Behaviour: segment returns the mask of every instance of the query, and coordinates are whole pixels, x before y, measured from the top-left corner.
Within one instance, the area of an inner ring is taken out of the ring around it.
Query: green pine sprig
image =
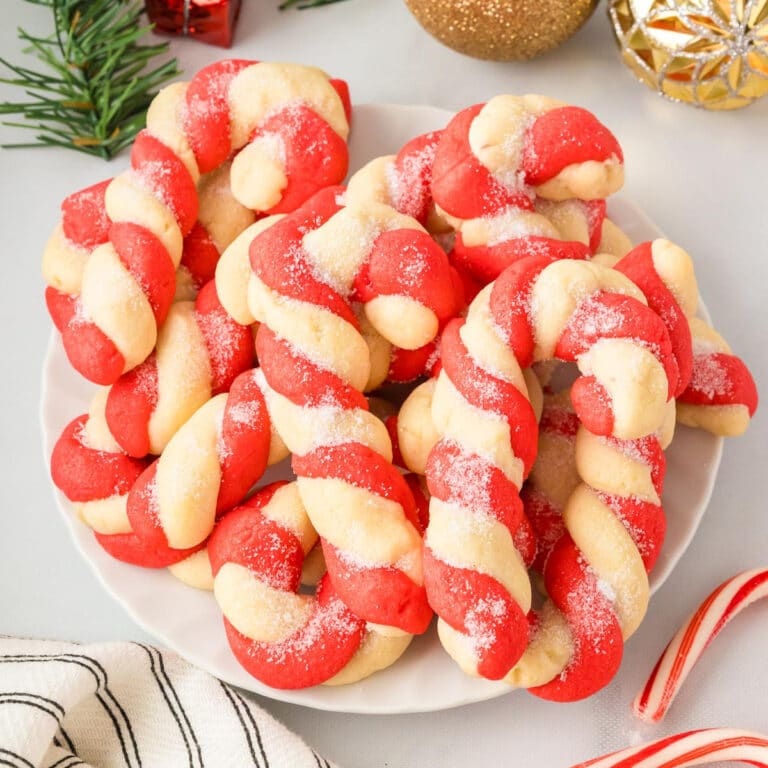
[[[55,146],[70,148],[109,159],[131,143],[144,124],[146,111],[159,86],[178,75],[179,69],[175,58],[155,66],[155,58],[168,53],[168,44],[139,45],[139,41],[150,32],[152,26],[142,23],[143,3],[132,0],[26,0],[33,4],[51,8],[55,30],[51,36],[40,39],[19,28],[18,35],[27,45],[24,52],[34,56],[42,66],[39,70],[13,64],[0,56],[0,62],[11,75],[0,80],[23,89],[29,100],[0,104],[0,115],[21,115],[26,122],[3,121],[5,125],[37,131],[34,142],[6,146],[10,147]]]

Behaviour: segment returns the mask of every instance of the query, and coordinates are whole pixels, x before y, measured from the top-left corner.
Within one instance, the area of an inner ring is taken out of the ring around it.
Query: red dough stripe
[[[465,453],[459,445],[442,439],[432,450],[428,459],[426,474],[431,495],[444,501],[458,504],[473,511],[493,518],[505,525],[513,536],[523,521],[523,509],[517,488],[500,469],[479,455]]]
[[[493,285],[490,300],[491,313],[497,326],[501,329],[522,369],[530,366],[533,362],[534,338],[529,316],[530,295],[535,281],[544,268],[553,262],[552,257],[537,255],[521,259],[505,269]]]
[[[626,255],[615,265],[615,269],[630,278],[643,292],[650,306],[662,319],[668,330],[673,351],[678,367],[677,381],[673,395],[678,397],[688,384],[692,373],[693,356],[691,332],[685,315],[669,289],[658,274],[653,262],[652,251],[652,242],[645,242],[636,247]]]
[[[651,571],[661,551],[666,532],[666,517],[662,506],[633,497],[624,497],[610,494],[598,493],[600,500],[609,507],[624,525],[631,537],[640,554],[647,573]]]
[[[571,106],[567,106],[549,110],[535,119],[526,133],[522,161],[522,167],[528,184],[540,185],[556,176],[569,165],[591,161],[607,161],[614,159],[618,162],[623,162],[623,154],[619,143],[610,131],[590,112],[582,108]]]
[[[149,422],[158,401],[158,380],[156,355],[152,354],[144,363],[123,375],[112,385],[107,400],[105,412],[106,421],[114,437],[131,457],[145,457],[150,451]]]
[[[435,202],[449,214],[465,219],[492,215],[511,205],[528,210],[534,210],[529,197],[523,193],[512,193],[502,186],[472,152],[468,138],[471,123],[485,104],[478,104],[461,111],[451,120],[444,130],[436,150],[432,171],[432,191]]]
[[[351,123],[352,117],[352,107],[349,89],[347,82],[341,79],[331,78],[329,81],[332,86],[339,96],[342,102],[347,121]]]
[[[533,466],[537,450],[537,427],[536,418],[529,400],[514,384],[495,377],[476,364],[461,340],[459,331],[464,321],[456,319],[450,322],[446,327],[441,340],[443,367],[449,378],[468,401],[479,408],[502,416],[510,425],[511,444],[514,454],[523,461],[525,476]]]
[[[251,371],[246,371],[235,379],[229,392],[220,429],[219,446],[219,456],[221,472],[220,488],[216,508],[217,516],[225,513],[241,500],[263,473],[267,465],[271,435],[269,417],[263,395]]]
[[[350,386],[334,373],[321,368],[301,354],[289,343],[272,332],[266,325],[261,324],[256,337],[256,353],[265,376],[271,383],[274,390],[298,405],[309,407],[317,407],[327,403],[329,396],[339,407],[347,409],[358,408],[368,411],[368,405],[364,395]],[[312,387],[306,385],[308,381],[312,381]]]
[[[254,354],[253,339],[250,328],[239,324],[232,319],[221,304],[216,290],[215,281],[210,281],[200,290],[195,303],[195,319],[205,342],[211,369],[211,392],[213,396],[228,390],[236,376],[254,365]]]
[[[131,150],[131,166],[150,191],[162,200],[173,213],[178,223],[182,236],[186,236],[191,230],[198,216],[199,205],[196,185],[188,169],[175,153],[145,129],[136,136]]]
[[[132,533],[107,535],[94,532],[95,537],[100,546],[112,557],[126,563],[147,568],[163,568],[177,563],[187,558],[204,547],[204,543],[190,549],[173,549],[157,542],[150,543]]]
[[[198,222],[193,227],[190,232],[184,240],[181,265],[189,271],[194,284],[198,289],[211,280],[215,279],[215,271],[220,255],[219,251],[205,227]]]
[[[292,466],[297,476],[312,478],[334,478],[368,491],[372,494],[394,501],[401,506],[407,519],[418,529],[419,524],[417,507],[412,494],[403,477],[392,464],[379,454],[361,443],[351,442],[338,445],[322,446],[303,456],[293,455]]]
[[[347,604],[352,603],[358,609],[364,608],[368,615],[376,615],[376,623],[394,626],[412,634],[422,634],[428,627],[434,612],[427,601],[424,587],[416,584],[401,571],[393,567],[360,566],[344,557],[328,541],[321,539],[329,578],[340,598]]]
[[[55,445],[51,457],[51,474],[54,483],[71,502],[86,502],[110,497],[127,493],[136,479],[146,466],[146,462],[131,458],[124,454],[107,452],[87,447],[83,441],[83,432],[88,416],[84,414],[76,418],[65,427]]]
[[[185,133],[196,158],[200,172],[204,174],[211,171],[220,165],[229,157],[231,150],[230,117],[228,91],[232,79],[243,69],[258,62],[245,60],[229,59],[212,64],[199,71],[189,84],[185,95],[186,111],[183,124]]]
[[[756,385],[747,367],[741,359],[734,355],[723,353],[713,353],[694,356],[693,373],[689,385],[679,398],[680,402],[695,405],[731,405],[740,404],[747,407],[750,417],[754,414],[758,404],[758,395]]]
[[[506,240],[493,245],[466,246],[460,231],[456,236],[454,248],[452,253],[454,263],[461,269],[465,269],[471,276],[485,284],[495,280],[510,265],[526,257],[543,255],[556,259],[585,259],[591,254],[587,246],[578,241],[563,241],[536,235],[527,235]]]
[[[173,299],[176,286],[176,275],[173,263],[167,251],[159,239],[145,227],[128,222],[118,222],[111,225],[109,232],[109,238],[122,262],[145,294],[153,311],[158,326],[164,322]]]
[[[555,604],[566,616],[574,642],[574,652],[568,665],[562,674],[547,684],[529,689],[532,694],[553,701],[575,701],[591,695],[609,682],[618,670],[623,653],[623,642],[621,630],[610,603],[600,592],[594,574],[589,570],[580,552],[569,535],[565,534],[555,546],[547,559],[544,575],[547,592]]]
[[[306,105],[292,105],[269,116],[258,128],[252,138],[264,135],[275,135],[280,137],[285,155],[284,168],[288,183],[283,190],[279,203],[264,213],[269,214],[288,213],[294,210],[316,192],[343,179],[347,175],[349,161],[347,144],[322,117]]]
[[[426,545],[424,554],[425,568],[425,583],[433,608],[438,615],[456,630],[469,634],[475,639],[474,650],[478,658],[478,672],[487,679],[500,679],[510,670],[509,659],[518,659],[525,649],[528,637],[528,623],[525,615],[501,584],[491,576],[477,571],[451,566],[443,562]]]
[[[394,188],[395,207],[401,212],[411,216],[425,226],[433,203],[431,193],[432,171],[436,149],[443,131],[434,131],[419,136],[406,143],[401,149],[394,160],[393,167],[395,183]]]
[[[74,368],[95,384],[108,385],[116,381],[125,368],[125,359],[111,339],[94,323],[78,318],[76,312],[62,331],[62,341],[67,357]],[[74,306],[79,305],[79,300],[75,300]]]
[[[113,179],[108,179],[74,193],[65,198],[61,206],[62,212],[62,227],[66,238],[81,248],[90,250],[107,241],[108,231],[110,223],[106,213],[105,202],[105,191]]]
[[[380,233],[372,248],[371,257],[361,270],[355,282],[355,298],[364,303],[380,295],[399,295],[411,298],[432,310],[440,321],[445,321],[455,313],[453,278],[443,251],[426,232],[407,229],[397,229]]]
[[[260,499],[256,510],[247,503],[233,510],[221,520],[209,541],[208,550],[214,577],[227,561],[240,565],[250,570],[258,579],[274,589],[295,592],[300,587],[301,570],[304,557],[300,542],[293,533],[266,517],[257,510],[266,504]]]
[[[281,643],[270,643],[255,641],[243,635],[225,618],[224,623],[229,643],[240,664],[254,677],[273,688],[284,689],[302,688],[321,684],[343,669],[359,647],[365,632],[365,622],[353,614],[335,594],[325,576],[318,589],[318,599],[309,621],[299,630]]]

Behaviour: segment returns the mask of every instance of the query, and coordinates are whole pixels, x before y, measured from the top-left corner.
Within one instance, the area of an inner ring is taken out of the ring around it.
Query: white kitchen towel
[[[187,663],[173,653],[142,644],[122,642],[81,645],[70,643],[0,637],[0,765],[15,768],[73,768],[80,766],[135,768],[193,768],[229,766],[240,768],[334,768],[329,763],[240,692]]]

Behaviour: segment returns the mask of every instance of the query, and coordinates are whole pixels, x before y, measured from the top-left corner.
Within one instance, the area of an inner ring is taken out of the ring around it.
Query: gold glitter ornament
[[[610,0],[609,12],[624,61],[640,80],[666,97],[714,110],[737,109],[748,105],[768,92],[768,0]]]
[[[425,30],[450,48],[476,58],[502,61],[530,59],[560,45],[574,34],[590,16],[599,0],[405,0],[408,7]]]

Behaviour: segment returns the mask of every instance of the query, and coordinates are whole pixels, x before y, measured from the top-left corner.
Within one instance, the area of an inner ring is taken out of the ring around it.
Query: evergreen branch
[[[109,159],[130,144],[144,124],[146,111],[158,88],[179,74],[177,61],[172,59],[156,64],[155,58],[169,53],[168,43],[144,44],[143,40],[153,27],[142,23],[143,3],[139,0],[25,0],[30,4],[47,7],[52,14],[55,29],[49,37],[38,37],[19,28],[18,37],[25,45],[24,53],[34,57],[40,66],[36,69],[11,63],[0,56],[0,71],[5,70],[6,77],[0,77],[0,82],[21,88],[29,100],[0,103],[0,115],[20,115],[25,122],[3,122],[4,125],[35,131],[35,141],[5,146],[61,146]]]

